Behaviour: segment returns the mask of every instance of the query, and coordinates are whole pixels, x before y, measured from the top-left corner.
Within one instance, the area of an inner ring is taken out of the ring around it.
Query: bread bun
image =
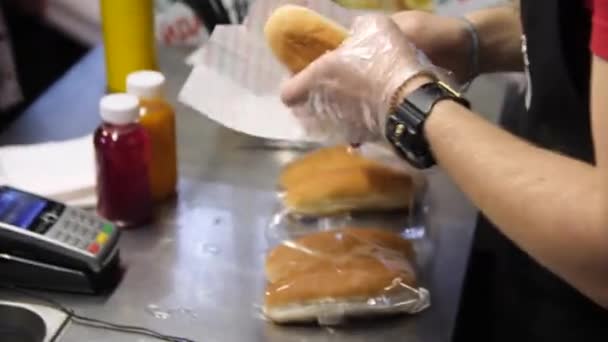
[[[348,310],[349,306],[359,314],[375,309],[366,302],[371,298],[401,299],[412,295],[412,288],[416,286],[416,277],[411,261],[414,257],[411,243],[397,234],[380,229],[346,228],[340,230],[315,233],[294,241],[284,243],[271,251],[267,257],[265,266],[268,282],[265,298],[265,312],[272,319],[279,322],[304,321],[314,319],[320,310],[329,310],[327,303],[340,304],[342,310]],[[349,311],[341,314],[349,315]]]
[[[336,230],[319,232],[305,236],[296,240],[279,245],[268,254],[266,260],[266,272],[267,280],[272,283],[298,273],[310,270],[310,265],[319,266],[319,262],[327,264],[333,262],[335,256],[362,254],[369,257],[377,250],[387,249],[383,252],[398,251],[399,255],[409,260],[414,258],[414,253],[411,243],[396,233],[381,229],[365,228],[345,228]]]
[[[287,189],[293,186],[296,186],[310,178],[315,177],[324,172],[333,170],[354,167],[363,164],[368,164],[372,162],[352,150],[351,146],[343,145],[336,146],[321,148],[293,161],[285,166],[281,171],[279,178],[279,186],[283,189]]]
[[[267,41],[276,57],[294,74],[299,72],[323,54],[338,47],[348,36],[347,30],[338,24],[305,7],[293,5],[286,5],[280,7],[273,12],[265,24],[264,30]]]
[[[371,162],[357,165],[351,167],[337,168],[317,173],[311,173],[308,177],[288,186],[283,197],[283,204],[293,213],[308,216],[318,216],[329,215],[352,211],[394,210],[408,208],[414,192],[414,186],[412,178],[408,175]]]

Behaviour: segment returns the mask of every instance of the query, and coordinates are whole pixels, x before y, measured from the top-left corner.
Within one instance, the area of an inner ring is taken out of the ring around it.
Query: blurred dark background
[[[48,24],[36,15],[26,13],[7,6],[5,13],[9,32],[10,31],[17,69],[21,86],[27,101],[35,98],[66,71],[69,67],[85,54],[88,48]]]
[[[15,5],[15,1],[1,1],[2,8],[12,44],[13,53],[16,66],[18,78],[25,100],[16,107],[12,108],[8,114],[7,119],[15,116],[25,108],[75,63],[88,51],[88,47],[70,37],[47,22],[42,14],[35,10],[26,9],[21,6]],[[3,120],[5,125],[7,120]]]

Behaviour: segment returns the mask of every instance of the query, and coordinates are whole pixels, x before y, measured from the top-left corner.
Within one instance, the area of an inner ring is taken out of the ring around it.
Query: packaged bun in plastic
[[[278,185],[282,189],[286,189],[292,186],[296,186],[301,182],[305,181],[313,175],[326,171],[341,168],[348,166],[354,166],[370,162],[354,151],[352,147],[345,145],[336,145],[338,146],[323,147],[308,153],[298,158],[284,166],[280,172]]]
[[[404,234],[409,238],[416,239],[423,238],[426,233],[425,211],[426,201],[426,184],[424,176],[408,166],[391,152],[380,146],[366,145],[357,148],[341,145],[321,148],[303,155],[284,166],[278,177],[278,199],[276,212],[269,224],[266,235],[271,242],[275,242],[302,236],[312,232],[330,230],[342,227],[381,227],[387,230]]]
[[[264,314],[271,320],[278,323],[317,322],[324,325],[339,324],[351,317],[370,317],[401,313],[418,313],[430,305],[429,293],[426,289],[419,287],[414,264],[414,251],[410,242],[399,235],[382,229],[358,228],[344,228],[336,230],[312,233],[298,239],[285,241],[268,253],[265,268],[268,281],[265,296]]]
[[[369,163],[350,167],[339,168],[320,172],[285,189],[283,200],[286,207],[290,212],[306,216],[317,216],[330,215],[358,211],[372,211],[403,210],[407,209],[411,201],[413,190],[413,181],[409,176],[375,164]]]
[[[285,207],[290,213],[305,216],[326,216],[350,212],[373,211],[404,210],[410,206],[414,193],[419,185],[418,175],[411,173],[406,169],[392,167],[387,163],[371,159],[361,154],[359,150],[344,145],[340,145],[316,150],[286,165],[279,175],[279,185],[282,191],[281,199]]]

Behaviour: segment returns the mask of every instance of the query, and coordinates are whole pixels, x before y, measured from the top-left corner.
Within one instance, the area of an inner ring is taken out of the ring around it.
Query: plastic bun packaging
[[[418,286],[417,276],[413,265],[415,257],[412,244],[398,234],[386,230],[374,228],[344,228],[335,230],[318,232],[293,240],[284,241],[269,253],[266,260],[265,269],[268,283],[265,294],[264,313],[270,319],[278,323],[309,322],[317,322],[322,325],[333,325],[342,323],[353,317],[365,317],[401,313],[418,313],[430,305],[429,291]]]

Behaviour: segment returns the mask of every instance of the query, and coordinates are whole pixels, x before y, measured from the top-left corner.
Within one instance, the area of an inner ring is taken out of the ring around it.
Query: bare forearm
[[[523,70],[523,60],[521,50],[521,41],[522,29],[519,10],[513,5],[473,12],[465,16],[474,25],[478,33],[480,42],[479,56],[480,68],[480,73],[484,73],[504,71],[519,71]]]
[[[608,97],[605,95],[608,94],[608,61],[594,55],[593,62],[593,72],[591,88],[592,90],[591,99],[593,130],[596,160],[598,166],[601,170],[605,170],[601,179],[602,183],[603,194],[605,195],[602,199],[603,214],[605,222],[608,222],[608,170],[608,152],[608,134],[606,134],[608,125]]]
[[[457,79],[462,82],[468,81],[474,68],[471,56],[473,45],[472,36],[463,20],[459,18],[439,16],[420,11],[403,11],[393,15],[392,18],[409,40],[422,51],[437,65],[447,70],[452,71]],[[468,20],[474,25],[479,37],[479,60],[481,73],[500,71],[513,71],[522,70],[523,60],[521,53],[521,36],[522,32],[519,13],[514,5],[500,7],[473,12],[467,15]]]
[[[599,177],[593,166],[535,147],[513,136],[453,102],[444,101],[439,103],[426,123],[425,131],[439,164],[472,200],[500,229],[503,233],[540,262],[595,300],[608,306],[608,299],[602,289],[608,286],[608,237],[601,225]]]

